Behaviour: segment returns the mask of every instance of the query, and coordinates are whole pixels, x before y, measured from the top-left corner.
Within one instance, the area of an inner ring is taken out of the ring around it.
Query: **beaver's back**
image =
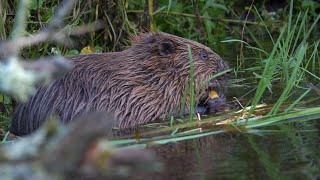
[[[11,133],[18,135],[25,135],[31,133],[36,129],[47,119],[52,115],[57,116],[62,122],[66,123],[85,112],[89,112],[91,108],[94,109],[94,103],[90,103],[97,95],[95,84],[96,80],[94,80],[100,73],[93,67],[91,67],[93,61],[94,66],[98,66],[104,61],[115,61],[114,56],[115,58],[116,53],[109,53],[101,55],[95,54],[75,56],[69,58],[75,65],[75,69],[64,77],[56,79],[50,85],[43,85],[37,90],[36,94],[23,104],[19,104],[13,116],[13,117],[10,129]],[[105,75],[112,74],[111,69],[105,69]],[[114,65],[113,70],[118,69]],[[92,76],[93,72],[97,75]]]

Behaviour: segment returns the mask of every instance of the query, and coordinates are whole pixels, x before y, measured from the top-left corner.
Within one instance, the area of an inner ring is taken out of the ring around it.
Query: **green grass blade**
[[[269,36],[271,41],[272,41],[273,45],[275,45],[273,38],[269,30],[266,25],[264,26]],[[260,14],[256,7],[254,6],[253,6],[256,12],[256,13],[258,16],[260,20],[264,25],[265,23],[260,15]]]
[[[305,28],[306,20],[308,14],[308,10],[307,10],[304,15],[301,21],[299,29],[296,35],[296,37],[300,37],[300,35],[303,29]],[[295,39],[294,46],[293,44],[292,48],[296,48],[296,46],[298,42],[299,38],[293,38]],[[294,51],[291,51],[290,57],[293,56]]]
[[[189,88],[190,92],[189,90],[190,99],[189,116],[189,121],[191,122],[193,120],[193,116],[194,110],[195,101],[194,96],[195,98],[194,85],[194,67],[192,54],[190,46],[188,44],[188,51],[190,67],[190,90]]]
[[[260,81],[252,102],[252,104],[247,117],[250,117],[261,98],[270,81],[271,77],[272,77],[277,66],[280,60],[280,57],[276,55],[278,47],[280,46],[280,43],[283,35],[285,31],[285,27],[281,32],[275,45],[268,59]],[[283,49],[280,50],[283,51]]]
[[[320,107],[315,107],[317,108],[310,108],[303,110],[290,113],[284,113],[272,116],[267,116],[263,118],[259,119],[259,118],[254,119],[250,119],[244,127],[247,128],[253,128],[264,127],[281,123],[286,123],[299,121],[300,122],[308,121],[313,120],[320,119]],[[232,123],[235,125],[239,124],[240,125],[244,123],[246,123],[242,121],[237,122],[239,123]]]
[[[301,99],[303,99],[311,90],[311,88],[306,91],[298,98],[292,103],[291,103],[289,107],[284,110],[284,113],[288,113],[297,103],[301,101]]]
[[[276,114],[278,111],[281,105],[287,97],[287,96],[293,87],[296,82],[297,73],[299,69],[300,65],[302,62],[305,56],[307,48],[307,45],[305,44],[303,44],[300,48],[296,56],[296,64],[290,76],[290,78],[283,92],[278,100],[272,109],[268,114]]]
[[[173,0],[169,0],[168,4],[167,15],[169,12],[171,7],[172,1]]]

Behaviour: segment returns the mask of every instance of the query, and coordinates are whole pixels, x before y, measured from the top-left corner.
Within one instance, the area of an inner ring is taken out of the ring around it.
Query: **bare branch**
[[[74,27],[70,29],[66,29],[61,31],[58,31],[50,29],[44,29],[33,35],[26,37],[21,37],[14,42],[10,41],[4,41],[0,42],[0,57],[7,57],[12,55],[17,51],[14,49],[20,49],[43,42],[48,41],[53,41],[67,45],[72,45],[72,40],[67,36],[74,35],[80,35],[89,32],[95,31],[100,29],[104,27],[104,25],[102,21],[98,21],[93,23],[81,26]]]
[[[64,126],[54,119],[49,120],[44,126],[33,134],[17,141],[15,143],[3,145],[0,149],[0,177],[7,179],[70,179],[70,176],[75,177],[95,176],[107,178],[113,177],[116,179],[125,175],[121,169],[125,168],[131,170],[130,175],[139,172],[157,171],[161,170],[161,164],[156,159],[154,154],[144,149],[128,150],[122,150],[113,146],[103,138],[111,131],[114,120],[113,116],[109,113],[102,113],[92,113],[76,119],[70,126]]]
[[[77,35],[103,28],[103,23],[99,21],[86,25],[73,28],[60,30],[60,28],[64,26],[63,20],[70,12],[78,0],[64,0],[57,9],[53,18],[46,27],[37,33],[27,37],[23,37],[22,34],[25,28],[26,15],[29,0],[24,1],[19,1],[19,9],[16,20],[13,39],[10,41],[0,41],[0,60],[4,60],[0,64],[0,91],[10,95],[16,96],[20,101],[26,101],[30,95],[34,93],[36,89],[36,85],[43,81],[47,81],[58,75],[63,74],[71,70],[73,66],[63,58],[59,60],[28,62],[21,63],[17,55],[23,48],[43,42],[48,41],[53,41],[67,45],[72,45],[72,40],[68,37],[71,35]]]

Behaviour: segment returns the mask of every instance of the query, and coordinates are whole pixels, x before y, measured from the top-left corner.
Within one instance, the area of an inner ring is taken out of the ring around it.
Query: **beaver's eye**
[[[200,59],[205,60],[209,59],[208,58],[208,56],[206,52],[200,52]]]

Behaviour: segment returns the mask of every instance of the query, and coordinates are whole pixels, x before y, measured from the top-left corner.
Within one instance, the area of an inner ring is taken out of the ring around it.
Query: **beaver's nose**
[[[225,70],[230,69],[230,67],[226,61],[224,61],[221,57],[219,60],[220,64],[219,62],[219,67],[221,70]]]
[[[219,56],[218,66],[219,72],[230,69],[230,67],[226,61],[225,61],[220,57]],[[225,79],[229,77],[230,76],[230,72],[226,72],[228,73],[224,73],[221,77],[220,75],[220,78]]]

